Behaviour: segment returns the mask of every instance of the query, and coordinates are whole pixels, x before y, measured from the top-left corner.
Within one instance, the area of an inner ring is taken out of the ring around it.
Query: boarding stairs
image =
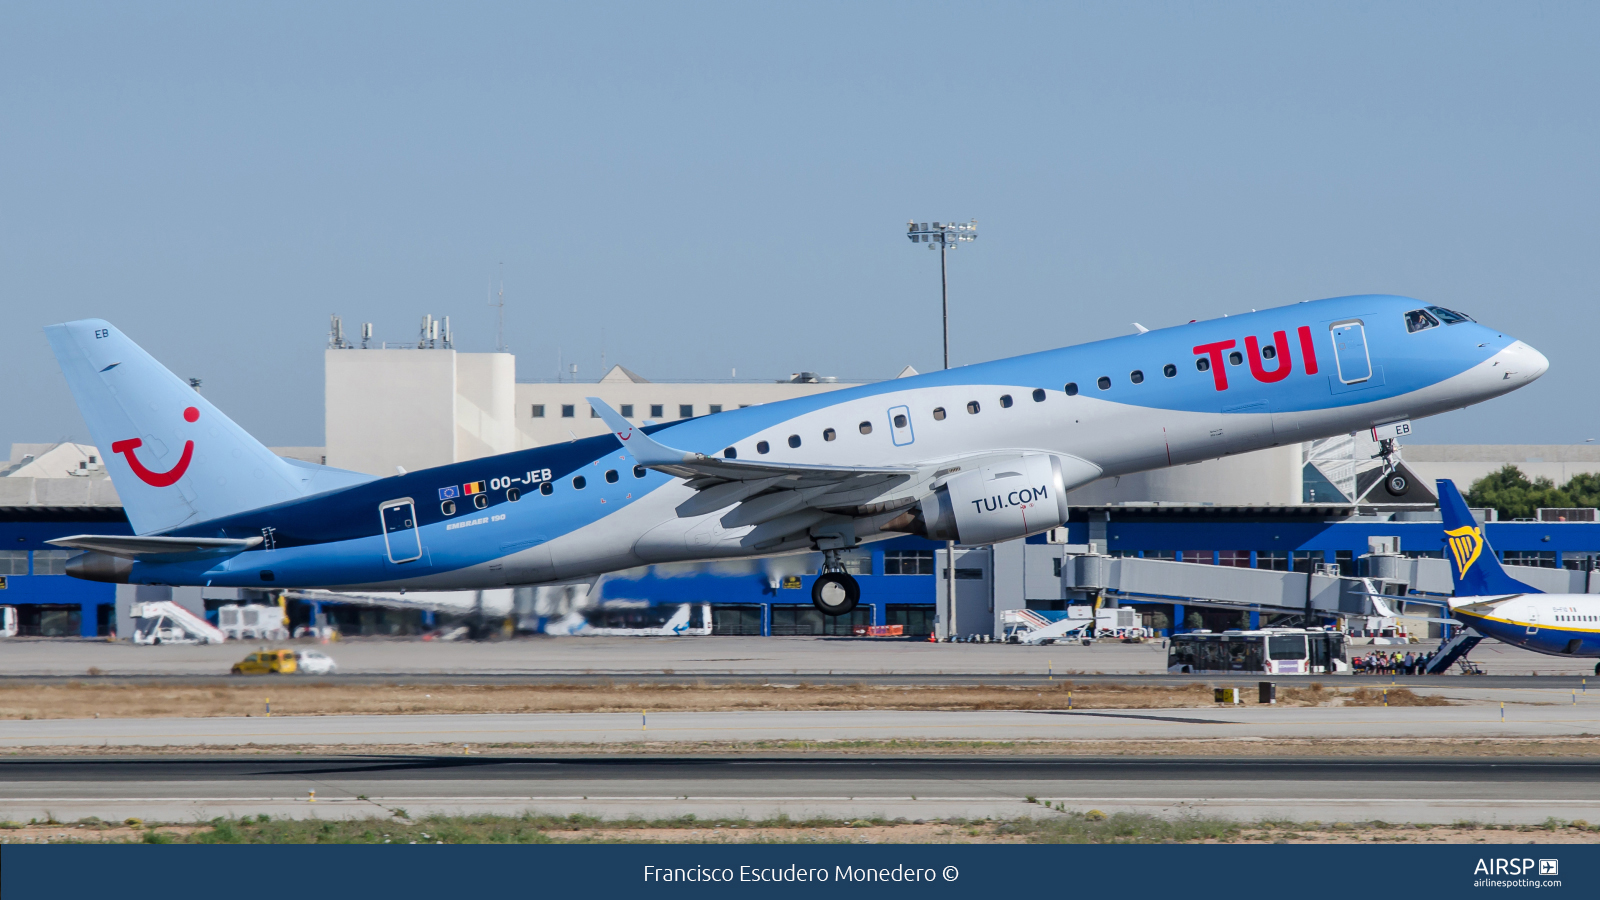
[[[1003,616],[1003,624],[1018,626],[1010,635],[1017,643],[1036,644],[1065,639],[1095,624],[1095,619],[1079,618],[1062,618],[1053,620],[1034,610],[1024,609],[1006,610]]]
[[[153,601],[135,605],[129,610],[135,619],[132,639],[134,643],[152,645],[166,643],[222,643],[227,640],[227,636],[200,616],[171,601]]]
[[[1444,674],[1459,660],[1463,660],[1467,653],[1483,639],[1483,635],[1469,627],[1465,627],[1455,636],[1440,646],[1424,670],[1425,674]]]

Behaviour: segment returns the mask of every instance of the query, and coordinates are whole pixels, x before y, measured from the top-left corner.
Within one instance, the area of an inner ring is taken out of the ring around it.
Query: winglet
[[[648,436],[644,431],[629,424],[626,420],[603,401],[596,397],[587,397],[586,400],[599,415],[612,432],[639,463],[646,466],[667,465],[696,462],[706,458],[703,454],[686,452],[665,446]]]

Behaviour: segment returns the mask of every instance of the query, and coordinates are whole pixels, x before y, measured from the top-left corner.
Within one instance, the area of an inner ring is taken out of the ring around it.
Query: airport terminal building
[[[512,627],[534,633],[575,610],[627,619],[630,610],[676,604],[708,605],[713,634],[850,635],[858,626],[901,625],[906,634],[999,634],[1008,609],[1060,610],[1084,602],[1134,607],[1145,625],[1163,632],[1360,614],[1348,599],[1312,600],[1341,576],[1375,575],[1416,593],[1438,593],[1442,534],[1431,486],[1434,477],[1452,477],[1462,487],[1508,463],[1560,481],[1580,472],[1600,472],[1600,448],[1592,446],[1413,446],[1403,449],[1411,485],[1397,497],[1375,483],[1371,441],[1359,436],[1294,445],[1093,483],[1071,494],[1072,519],[1052,536],[946,553],[943,544],[909,536],[873,543],[845,553],[843,563],[862,585],[861,604],[852,614],[829,620],[812,607],[809,594],[822,554],[723,562],[660,565],[613,573],[587,595],[567,589],[516,588]],[[810,372],[770,381],[657,382],[615,365],[598,381],[517,382],[511,354],[457,352],[447,340],[419,341],[420,346],[357,348],[340,339],[326,351],[326,445],[272,449],[281,455],[382,476],[599,434],[606,428],[583,399],[597,395],[638,425],[698,416],[850,386]],[[44,543],[66,535],[131,533],[95,447],[65,443],[15,446],[0,475],[0,606],[14,606],[22,635],[95,637],[117,632],[119,606],[161,598],[212,610],[256,592],[100,584],[64,576],[65,552]],[[1592,511],[1566,511],[1545,521],[1488,522],[1487,537],[1508,563],[1547,571],[1553,589],[1600,592],[1589,575],[1600,555],[1600,526]],[[438,625],[430,613],[324,603],[329,621],[347,633],[413,634]],[[1241,582],[1224,578],[1233,570],[1254,570],[1262,577]],[[311,613],[303,604],[290,604],[291,618],[304,625]]]

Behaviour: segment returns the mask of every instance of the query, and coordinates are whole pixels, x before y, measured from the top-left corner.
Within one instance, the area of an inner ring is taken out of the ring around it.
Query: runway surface
[[[631,678],[659,676],[682,679],[705,677],[792,678],[842,677],[859,681],[941,677],[996,678],[1160,675],[1166,671],[1166,651],[1159,643],[1098,642],[1088,648],[1075,643],[1036,647],[999,644],[931,644],[919,641],[815,637],[583,637],[579,638],[536,638],[478,643],[446,643],[411,640],[360,639],[318,647],[338,661],[342,677],[444,681],[496,678]],[[141,647],[125,642],[10,639],[0,655],[0,678],[55,677],[190,677],[226,679],[230,665],[261,644],[249,641],[210,645]],[[1544,656],[1487,640],[1471,654],[1490,674],[1593,676],[1596,661]],[[1432,644],[1351,647],[1353,652],[1431,650]]]
[[[644,716],[634,713],[552,713],[512,714],[0,720],[0,747],[246,745],[577,743],[876,740],[999,740],[1249,738],[1270,739],[1279,737],[1372,738],[1417,737],[1456,738],[1600,735],[1600,701],[1575,705],[1513,705],[1504,715],[1490,704],[1443,707],[1222,707],[1197,709],[925,711],[885,710],[808,711],[666,712]]]
[[[791,816],[923,818],[1056,815],[1043,804],[1176,815],[1200,813],[1250,820],[1263,817],[1307,821],[1484,822],[1537,823],[1549,817],[1600,819],[1600,761],[1526,760],[1000,758],[996,757],[674,757],[500,758],[489,756],[413,757],[296,757],[275,759],[167,758],[49,758],[0,760],[0,818],[73,820],[86,816],[184,822],[223,816],[351,817],[494,812],[666,817],[692,813],[700,818]]]

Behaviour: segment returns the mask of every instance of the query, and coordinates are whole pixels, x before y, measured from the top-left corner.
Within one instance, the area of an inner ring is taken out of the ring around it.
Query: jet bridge
[[[1303,613],[1334,616],[1367,616],[1376,614],[1360,580],[1334,574],[1290,572],[1091,554],[1065,556],[1062,560],[1061,581],[1063,592],[1097,593],[1107,599],[1141,600],[1244,609],[1253,608],[1280,614]]]

